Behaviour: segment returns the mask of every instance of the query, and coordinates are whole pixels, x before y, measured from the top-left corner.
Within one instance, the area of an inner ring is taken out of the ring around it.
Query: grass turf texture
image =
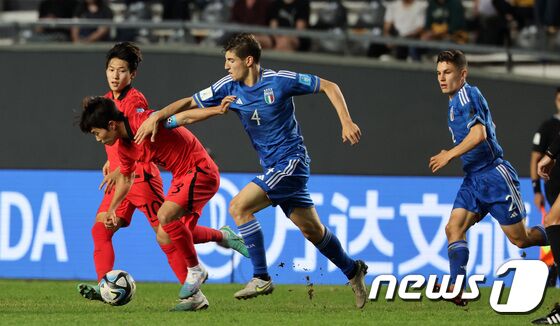
[[[368,302],[363,310],[354,309],[354,298],[349,286],[312,286],[312,300],[309,294],[309,288],[304,285],[278,285],[273,294],[245,301],[233,299],[233,293],[242,287],[238,284],[207,284],[203,286],[204,292],[210,302],[209,310],[194,312],[167,312],[174,306],[179,287],[170,283],[137,283],[137,292],[131,303],[121,307],[115,307],[81,298],[76,290],[77,281],[40,281],[0,280],[0,325],[19,325],[26,324],[57,325],[96,324],[115,325],[187,325],[281,325],[400,325],[404,324],[427,325],[529,325],[531,320],[546,315],[560,296],[560,289],[549,289],[541,306],[532,314],[501,315],[493,311],[488,303],[490,288],[481,288],[481,299],[471,303],[465,308],[457,307],[447,302],[424,299],[420,302],[405,302],[398,299],[390,303],[383,299],[375,302]]]

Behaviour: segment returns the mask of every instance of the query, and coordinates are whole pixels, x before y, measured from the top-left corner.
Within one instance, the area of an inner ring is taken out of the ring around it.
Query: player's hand
[[[105,164],[104,164],[102,169],[103,175],[104,176],[105,176],[110,173],[110,163],[108,159]]]
[[[113,189],[117,181],[118,177],[120,173],[120,167],[119,167],[112,172],[108,174],[103,178],[102,182],[99,186],[99,190],[102,190],[105,185],[106,187],[104,193],[107,194]]]
[[[232,95],[231,95],[223,98],[220,105],[220,113],[223,114],[227,113],[231,104],[237,97]]]
[[[537,165],[537,169],[538,175],[542,178],[547,181],[550,179],[550,172],[552,168],[553,168],[555,164],[555,160],[551,159],[548,155],[544,155],[538,163]]]
[[[116,215],[115,211],[108,211],[105,217],[105,219],[104,224],[106,228],[112,230],[116,229],[118,225],[119,219]]]
[[[361,131],[357,124],[353,123],[355,122],[349,121],[351,122],[345,123],[343,124],[342,129],[342,139],[343,143],[349,141],[351,145],[355,145],[356,143],[357,145],[360,140],[361,136]]]
[[[430,158],[429,165],[430,168],[433,173],[437,172],[439,170],[447,165],[451,159],[448,154],[448,150],[442,150],[440,153]]]
[[[534,202],[536,206],[536,207],[540,208],[545,206],[545,202],[543,194],[539,192],[534,194]]]
[[[136,136],[135,134],[134,140],[136,144],[140,144],[146,137],[151,134],[151,142],[155,142],[155,137],[157,133],[159,123],[159,119],[156,112],[143,122],[137,131]]]

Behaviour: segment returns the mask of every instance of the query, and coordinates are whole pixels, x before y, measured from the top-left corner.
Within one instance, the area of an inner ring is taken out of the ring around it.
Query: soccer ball
[[[135,282],[131,276],[131,275],[124,271],[120,270],[112,270],[103,277],[99,283],[100,294],[104,302],[116,306],[124,305],[131,301],[135,293],[136,287]]]

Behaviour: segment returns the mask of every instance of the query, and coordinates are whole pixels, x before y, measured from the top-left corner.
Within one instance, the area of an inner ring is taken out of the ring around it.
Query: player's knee
[[[243,218],[245,211],[242,204],[240,202],[235,196],[230,203],[229,208],[229,212],[232,217],[236,223],[240,222],[244,219]]]
[[[175,217],[171,214],[160,210],[157,215],[159,223],[162,225],[165,225],[173,221],[173,217]]]
[[[457,237],[458,233],[460,232],[458,227],[456,225],[450,224],[448,223],[445,228],[445,232],[448,239],[449,239]]]

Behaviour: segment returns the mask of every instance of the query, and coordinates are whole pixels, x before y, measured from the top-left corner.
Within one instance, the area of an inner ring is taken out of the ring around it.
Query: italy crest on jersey
[[[275,99],[274,93],[272,88],[268,88],[264,90],[264,99],[266,103],[270,105],[270,104],[274,103]]]

